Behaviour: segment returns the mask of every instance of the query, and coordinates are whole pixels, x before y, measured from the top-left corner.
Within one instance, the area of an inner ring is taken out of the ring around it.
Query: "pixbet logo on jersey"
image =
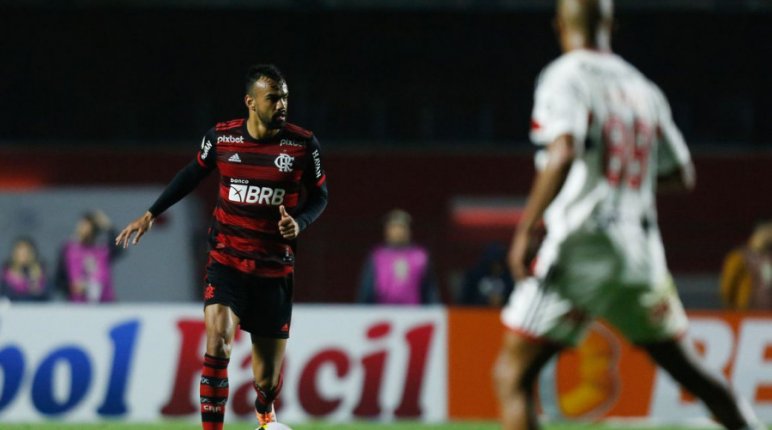
[[[231,179],[231,183],[229,191],[229,200],[234,202],[254,204],[260,204],[277,206],[283,204],[284,198],[286,191],[280,188],[262,187],[249,185],[247,180],[237,179]]]
[[[244,137],[242,136],[224,135],[222,135],[217,137],[217,143],[244,143]]]

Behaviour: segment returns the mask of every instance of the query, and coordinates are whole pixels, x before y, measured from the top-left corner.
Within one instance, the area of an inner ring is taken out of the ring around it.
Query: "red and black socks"
[[[200,396],[202,424],[202,430],[222,430],[226,405],[229,392],[229,387],[227,369],[229,358],[216,357],[205,354],[200,383]]]
[[[283,378],[280,374],[277,385],[268,389],[264,389],[256,383],[254,385],[257,395],[255,402],[255,406],[256,412],[262,414],[271,412],[272,410],[274,400],[278,397],[283,385]]]

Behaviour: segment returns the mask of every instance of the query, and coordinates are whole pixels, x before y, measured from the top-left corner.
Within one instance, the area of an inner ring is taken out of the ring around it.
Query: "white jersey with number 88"
[[[545,222],[552,237],[564,237],[591,222],[610,218],[622,222],[656,222],[655,195],[657,174],[671,171],[688,163],[690,156],[681,134],[673,122],[667,101],[659,88],[631,65],[615,54],[584,50],[578,50],[565,54],[545,68],[538,81],[533,112],[531,138],[538,145],[547,145],[565,133],[573,136],[576,158],[564,185],[545,213]]]

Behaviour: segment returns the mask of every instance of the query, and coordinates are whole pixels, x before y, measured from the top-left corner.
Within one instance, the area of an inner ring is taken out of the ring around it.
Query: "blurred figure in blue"
[[[10,256],[3,264],[2,279],[0,283],[0,290],[2,294],[12,301],[44,301],[49,299],[49,292],[44,267],[40,260],[36,245],[30,237],[19,237],[14,241]]]
[[[411,232],[412,217],[405,211],[395,208],[386,215],[384,225],[384,243],[376,247],[371,253],[363,269],[357,302],[371,304],[416,305],[439,303],[439,296],[436,282],[431,269],[430,255],[424,247],[412,243]]]
[[[461,292],[458,301],[458,305],[502,307],[513,289],[513,280],[506,261],[507,249],[503,244],[495,242],[487,245],[476,265],[465,273]]]

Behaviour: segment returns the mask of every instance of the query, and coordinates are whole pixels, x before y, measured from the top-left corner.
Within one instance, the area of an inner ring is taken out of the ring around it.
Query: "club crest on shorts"
[[[294,161],[294,157],[284,153],[278,155],[274,162],[274,163],[278,168],[280,172],[286,173],[292,171]]]

